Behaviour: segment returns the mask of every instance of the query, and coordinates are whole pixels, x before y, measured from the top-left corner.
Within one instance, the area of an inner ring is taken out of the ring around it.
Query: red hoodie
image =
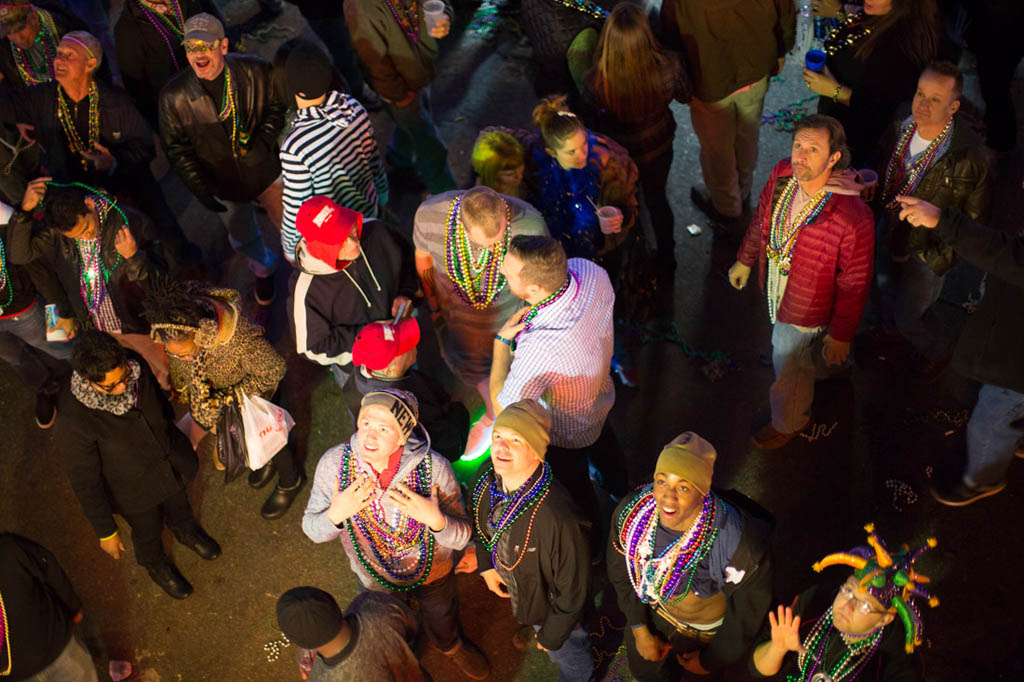
[[[817,218],[800,231],[794,253],[790,275],[777,315],[777,321],[805,327],[827,327],[828,334],[837,341],[850,342],[855,335],[869,295],[873,271],[874,249],[874,218],[869,208],[859,197],[860,188],[848,170],[833,173],[827,185],[833,194]],[[760,196],[757,211],[749,226],[737,255],[739,261],[749,267],[758,262],[760,288],[765,289],[767,261],[765,245],[769,237],[771,210],[785,184],[793,174],[790,159],[783,159],[774,168]]]

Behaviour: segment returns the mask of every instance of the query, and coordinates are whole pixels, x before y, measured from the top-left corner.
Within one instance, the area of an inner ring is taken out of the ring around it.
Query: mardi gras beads
[[[25,84],[29,86],[50,81],[53,77],[53,64],[56,54],[58,33],[51,14],[47,11],[36,8],[35,10],[39,19],[39,30],[34,42],[42,46],[44,64],[39,67],[32,63],[28,50],[23,50],[17,47],[11,42],[11,49],[18,72]]]
[[[419,9],[417,0],[409,0],[409,6],[402,6],[402,0],[384,0],[403,33],[411,43],[415,45],[418,41],[419,37]]]
[[[143,0],[139,0],[139,6],[143,13],[163,40],[171,57],[176,72],[181,68],[178,62],[172,42],[180,43],[184,33],[184,18],[178,0],[170,0],[170,6],[173,12],[170,17],[152,8]]]
[[[10,305],[13,299],[13,283],[9,276],[9,270],[7,264],[5,246],[1,237],[0,240],[0,291],[8,287],[8,296],[6,301],[0,305],[0,316],[4,313],[6,307]]]
[[[596,19],[605,19],[608,15],[608,11],[590,0],[554,0],[559,4],[565,7],[579,11],[589,15]]]
[[[566,291],[575,275],[570,271],[565,280],[561,288],[547,297],[532,306],[522,320],[525,326],[516,334],[515,340],[518,342],[519,337],[531,328],[534,320],[540,311],[556,302]]]
[[[58,109],[57,116],[68,141],[68,146],[71,151],[80,155],[83,170],[88,170],[88,160],[84,154],[93,152],[99,139],[99,122],[98,91],[95,81],[90,83],[88,94],[88,110],[87,139],[83,140],[78,132],[76,124],[76,117],[72,115],[67,99],[62,86],[58,86],[57,91]]]
[[[900,206],[894,198],[898,195],[908,195],[912,193],[920,180],[933,163],[940,147],[952,131],[954,122],[952,118],[915,161],[908,165],[907,158],[911,141],[918,127],[913,120],[902,133],[892,156],[887,165],[883,189],[882,202],[888,209],[896,209]]]
[[[493,474],[493,466],[488,474],[481,477],[474,491],[473,506],[476,511],[475,520],[478,533],[487,551],[494,551],[502,534],[524,513],[546,494],[552,478],[551,469],[547,463],[542,463],[542,474],[529,486],[523,485],[510,496],[504,495],[498,488],[497,480]],[[496,497],[509,497],[510,500],[496,523],[489,523],[482,525],[480,520],[482,499],[485,492],[490,492],[491,497],[489,508],[493,508]],[[487,539],[489,534],[484,532],[484,525],[491,529],[490,540]]]
[[[838,682],[846,678],[855,679],[875,653],[880,643],[883,632],[882,626],[858,641],[848,643],[846,652],[827,674],[824,670],[829,637],[833,627],[832,606],[817,622],[803,643],[804,651],[798,655],[799,675],[787,675],[786,682],[807,682],[814,679],[816,674],[825,674],[831,680]],[[814,672],[820,665],[822,669],[819,673]]]
[[[454,285],[456,293],[463,302],[478,310],[484,310],[505,285],[505,280],[500,270],[511,239],[511,209],[505,201],[506,217],[505,235],[502,242],[483,251],[477,262],[473,263],[470,240],[460,217],[461,202],[463,195],[458,195],[450,203],[445,234],[445,257],[446,273]]]
[[[6,655],[6,665],[0,671],[0,676],[5,676],[10,674],[13,658],[10,646],[9,629],[8,623],[6,615],[6,610],[2,594],[0,594],[0,643],[3,651]]]

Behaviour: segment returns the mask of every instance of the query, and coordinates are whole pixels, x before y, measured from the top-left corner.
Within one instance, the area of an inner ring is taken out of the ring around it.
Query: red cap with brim
[[[357,366],[363,366],[372,371],[384,370],[394,359],[416,347],[420,338],[419,326],[415,318],[405,318],[396,325],[389,322],[376,322],[365,325],[356,336],[352,351],[352,363]]]
[[[295,224],[298,231],[306,240],[306,247],[310,255],[333,267],[338,267],[337,256],[342,245],[347,239],[354,228],[358,239],[361,235],[363,217],[361,213],[341,206],[326,196],[319,195],[311,198],[304,202],[296,214]]]

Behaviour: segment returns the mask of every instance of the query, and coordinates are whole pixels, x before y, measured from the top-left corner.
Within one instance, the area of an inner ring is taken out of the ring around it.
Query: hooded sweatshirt
[[[426,527],[425,533],[433,535],[433,555],[425,583],[429,584],[446,576],[454,570],[454,554],[465,547],[470,539],[472,530],[462,500],[460,487],[447,460],[436,452],[431,451],[429,437],[424,438],[425,431],[416,428],[403,448],[397,473],[384,489],[376,484],[374,492],[387,518],[394,518],[399,510],[387,499],[386,492],[401,482],[407,482],[414,469],[429,455],[431,459],[431,485],[437,485],[440,510],[445,515],[447,523],[441,531],[435,533]],[[374,548],[385,553],[387,548],[371,547],[369,539],[351,519],[336,527],[328,517],[327,512],[338,483],[339,471],[345,446],[338,445],[326,452],[319,461],[302,524],[303,530],[312,541],[319,543],[340,539],[353,571],[365,589],[382,591],[386,589],[363,566],[353,544],[353,538],[359,545],[359,552],[379,576],[388,575],[375,556]],[[400,572],[411,575],[421,556],[419,549],[415,548],[400,559]],[[354,457],[359,451],[358,430],[348,442]]]
[[[383,222],[371,219],[364,222],[360,239],[360,256],[353,261],[328,264],[310,254],[305,239],[300,241],[296,250],[297,270],[292,273],[290,280],[289,314],[293,322],[297,352],[322,365],[349,365],[355,336],[365,324],[391,318],[392,303],[397,296],[412,297],[418,289],[419,283],[412,261],[412,250],[407,240]]]
[[[798,236],[784,293],[779,298],[776,321],[810,329],[824,328],[833,339],[843,342],[851,341],[860,322],[870,290],[874,253],[874,217],[859,195],[860,187],[851,171],[840,171],[832,174],[829,187],[832,195],[815,219],[801,229]],[[772,211],[794,171],[787,157],[778,163],[761,193],[756,214],[751,222],[737,255],[739,262],[749,266],[759,262],[761,290],[766,288],[769,267],[765,246],[770,237]]]
[[[304,201],[316,195],[327,196],[342,206],[359,212],[368,217],[378,217],[379,208],[388,202],[388,182],[366,110],[351,96],[333,90],[322,105],[300,109],[295,116],[293,127],[282,144],[280,156],[284,185],[284,214],[282,226],[282,248],[287,258],[293,262],[300,236],[295,224],[296,214]]]

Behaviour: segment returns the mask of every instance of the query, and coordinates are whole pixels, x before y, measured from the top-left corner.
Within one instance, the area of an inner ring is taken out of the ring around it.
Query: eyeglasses
[[[184,49],[187,54],[201,54],[213,52],[219,48],[219,42],[211,43],[200,41],[188,41],[184,43]]]
[[[838,589],[840,594],[845,600],[854,602],[854,608],[863,615],[876,614],[883,614],[888,612],[874,609],[869,602],[857,598],[856,594],[849,584],[845,584]]]
[[[121,378],[109,384],[104,384],[93,382],[94,387],[106,393],[111,393],[119,387],[119,386],[126,385],[129,378],[129,372],[127,367],[122,367],[123,370]]]

